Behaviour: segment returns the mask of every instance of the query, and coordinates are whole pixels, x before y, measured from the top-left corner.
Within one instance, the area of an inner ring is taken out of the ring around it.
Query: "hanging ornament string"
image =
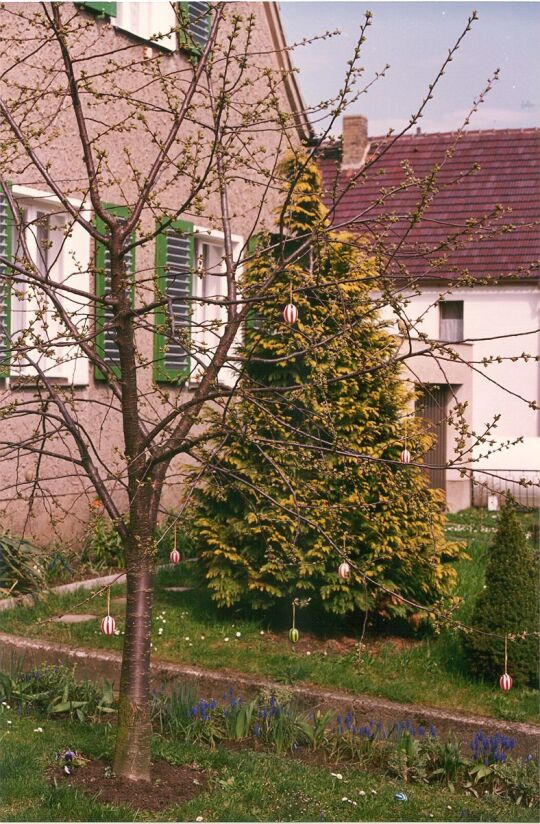
[[[509,636],[505,635],[504,648],[504,671],[503,675],[499,678],[499,684],[501,688],[504,692],[509,692],[512,687],[513,681],[512,677],[508,673],[508,654],[507,645],[508,637]]]
[[[295,324],[298,317],[298,311],[296,307],[293,303],[293,295],[292,280],[289,285],[290,287],[290,301],[288,305],[284,307],[283,313],[283,317],[286,323],[291,325]]]
[[[296,611],[297,599],[294,599],[292,603],[292,626],[289,632],[289,640],[294,644],[298,643],[299,637],[299,633],[296,627]]]
[[[177,548],[177,531],[175,527],[174,531],[173,544],[173,548],[170,553],[169,558],[170,562],[175,565],[179,563],[181,559],[180,553]]]
[[[360,646],[360,652],[362,648],[367,626],[368,614],[369,610],[368,599],[368,584],[365,575],[363,580],[364,586],[365,609],[361,636],[359,644]]]
[[[111,636],[116,633],[116,623],[115,618],[110,615],[110,586],[107,589],[107,615],[102,619],[101,624],[101,630],[104,635]]]

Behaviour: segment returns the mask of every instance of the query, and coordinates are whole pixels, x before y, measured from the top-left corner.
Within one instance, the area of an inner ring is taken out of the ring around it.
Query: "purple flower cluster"
[[[407,732],[412,738],[424,738],[426,735],[432,738],[437,738],[437,732],[434,725],[430,725],[429,729],[422,725],[415,726],[411,720],[407,719],[404,723],[400,721],[395,724],[390,733],[399,736]]]
[[[516,743],[514,738],[511,738],[500,733],[497,733],[492,736],[479,732],[473,738],[471,744],[472,756],[474,761],[482,762],[486,765],[506,762],[507,758],[507,753],[514,748]]]
[[[404,734],[408,734],[412,737],[418,737],[422,738],[426,736],[437,738],[437,733],[435,728],[432,724],[429,729],[422,725],[416,727],[411,720],[400,721],[388,728],[383,728],[380,721],[375,722],[371,719],[367,724],[357,725],[351,711],[344,716],[336,715],[336,726],[332,727],[332,732],[336,735],[346,735],[350,734],[373,741],[378,738],[388,739],[394,737],[399,737]]]
[[[259,709],[257,714],[260,719],[273,718],[277,717],[281,714],[281,710],[275,697],[276,696],[271,696],[269,700],[268,705],[260,708]]]
[[[202,721],[206,721],[210,719],[213,710],[217,708],[217,703],[215,699],[208,701],[201,699],[197,704],[191,707],[190,714],[193,718],[198,718]]]

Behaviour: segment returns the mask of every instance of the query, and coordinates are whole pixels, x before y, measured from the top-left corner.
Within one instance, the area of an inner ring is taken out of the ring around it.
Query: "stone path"
[[[70,613],[62,615],[61,617],[56,617],[51,619],[52,622],[71,624],[84,623],[93,620],[97,620],[97,616],[92,614],[86,614],[82,613],[78,614],[68,614]]]

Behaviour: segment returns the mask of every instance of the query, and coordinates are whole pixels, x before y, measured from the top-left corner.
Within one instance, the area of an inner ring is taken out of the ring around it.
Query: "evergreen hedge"
[[[539,630],[538,595],[538,556],[529,545],[511,500],[507,498],[500,512],[496,535],[490,551],[486,570],[485,587],[478,596],[471,621],[472,626],[485,632],[512,636],[508,643],[508,672],[518,685],[538,686],[539,643],[536,635],[519,636],[525,633],[535,633]],[[464,644],[471,671],[496,683],[504,671],[504,639],[472,633],[465,637]]]
[[[227,414],[213,417],[215,440],[202,459],[207,463],[206,482],[195,494],[191,520],[212,599],[226,607],[243,600],[253,607],[268,607],[285,598],[311,597],[332,612],[344,613],[367,606],[385,616],[411,617],[416,611],[394,592],[426,605],[451,596],[456,576],[452,563],[459,555],[459,546],[444,540],[444,503],[441,493],[430,489],[423,470],[398,462],[405,442],[417,461],[431,442],[411,412],[411,400],[394,357],[402,341],[389,333],[374,304],[373,291],[379,283],[374,262],[367,260],[357,238],[327,230],[319,173],[314,163],[308,163],[303,170],[293,158],[282,167],[284,181],[300,178],[288,205],[282,234],[262,236],[245,270],[242,294],[251,298],[272,273],[275,278],[249,323],[239,355],[246,359],[235,403],[228,405]],[[292,327],[283,321],[283,308],[289,301],[291,288],[300,319]],[[360,568],[344,581],[337,576],[343,546],[345,556]],[[309,250],[292,264],[283,265],[282,255],[300,247],[307,236],[311,239]],[[388,592],[363,584],[362,571],[387,588]],[[215,454],[211,451],[220,440],[224,444]]]

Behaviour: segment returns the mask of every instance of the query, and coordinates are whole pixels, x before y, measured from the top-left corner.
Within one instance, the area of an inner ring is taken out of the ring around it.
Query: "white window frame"
[[[22,209],[29,224],[25,232],[25,241],[34,262],[38,261],[38,245],[32,222],[40,215],[49,215],[49,239],[52,245],[50,251],[52,259],[48,272],[52,283],[64,284],[84,292],[90,293],[90,272],[91,250],[90,236],[64,209],[57,197],[47,192],[15,184],[12,188],[12,194],[18,208]],[[32,322],[38,335],[53,342],[66,330],[51,305],[44,304],[44,296],[40,289],[30,287],[27,292],[23,283],[16,285],[12,291],[11,312],[11,331],[12,345],[28,323]],[[89,381],[89,362],[78,345],[60,347],[57,352],[45,354],[36,352],[35,360],[47,378],[59,383],[73,385],[87,385]],[[63,306],[80,332],[85,333],[90,327],[90,299],[59,291]],[[9,380],[11,384],[36,383],[38,379],[35,368],[29,363],[16,363],[16,354],[12,348]],[[70,198],[70,202],[75,208],[80,209],[83,217],[91,223],[91,212],[87,204],[82,201]],[[11,254],[17,255],[17,240],[15,226]],[[69,232],[64,232],[69,224]]]
[[[116,17],[111,19],[116,28],[131,34],[145,41],[158,46],[168,51],[173,52],[177,50],[177,41],[176,32],[169,31],[177,25],[177,19],[175,11],[171,3],[160,0],[153,2],[134,2],[130,0],[120,0],[116,6]],[[158,39],[152,39],[160,32],[164,35]]]
[[[227,320],[227,309],[214,304],[205,304],[196,300],[205,297],[219,298],[227,296],[225,253],[225,237],[223,232],[196,225],[193,227],[195,246],[195,267],[192,280],[192,296],[194,304],[193,314],[192,339],[194,344],[205,348],[208,352],[208,357],[198,355],[199,360],[209,363]],[[218,378],[219,383],[229,387],[234,385],[238,378],[238,370],[225,366],[220,370]],[[243,237],[233,233],[231,237],[233,258],[237,264],[244,245]],[[210,252],[209,271],[203,274],[199,273],[199,260],[202,246],[206,246]],[[201,379],[203,371],[202,366],[195,366],[189,381],[195,384]],[[242,343],[243,326],[230,349],[231,356]],[[242,267],[237,265],[236,272],[238,278],[242,272]],[[220,328],[215,328],[215,324],[220,324]]]

